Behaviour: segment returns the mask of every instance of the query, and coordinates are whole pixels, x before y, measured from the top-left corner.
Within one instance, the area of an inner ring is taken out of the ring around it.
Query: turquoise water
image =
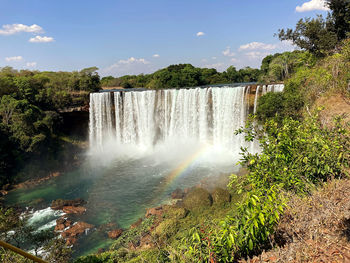
[[[74,221],[83,221],[94,225],[95,229],[80,238],[79,242],[74,248],[75,256],[96,252],[100,248],[107,248],[111,243],[106,232],[99,230],[102,225],[114,222],[120,228],[127,228],[145,214],[146,209],[160,204],[169,200],[172,191],[178,188],[185,188],[194,186],[200,183],[207,186],[217,184],[224,174],[229,174],[234,170],[232,159],[226,153],[216,152],[211,149],[201,157],[187,165],[184,171],[169,181],[169,176],[177,168],[185,163],[196,152],[196,148],[189,144],[186,150],[183,146],[177,153],[166,147],[157,153],[141,154],[137,156],[124,156],[111,154],[107,155],[99,154],[87,157],[86,162],[77,170],[63,175],[30,189],[21,189],[10,193],[7,197],[6,202],[12,205],[16,204],[25,207],[32,206],[36,210],[45,209],[35,213],[36,227],[51,227],[58,215],[49,214],[48,208],[54,199],[70,199],[81,198],[87,201],[85,214],[75,217]]]

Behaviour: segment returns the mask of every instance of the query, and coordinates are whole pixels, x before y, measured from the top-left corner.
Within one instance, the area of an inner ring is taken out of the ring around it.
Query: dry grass
[[[273,241],[274,243],[278,244],[276,248],[263,253],[257,257],[242,261],[247,263],[266,262],[325,262],[350,262],[350,179],[342,179],[332,181],[317,191],[311,196],[306,198],[292,197],[288,209],[282,218]]]
[[[321,120],[324,125],[328,126],[332,125],[332,121],[335,116],[343,116],[344,118],[344,122],[350,122],[350,100],[344,96],[340,94],[327,94],[316,101],[314,105],[314,108],[320,107],[324,107],[324,111],[321,111],[320,116]]]

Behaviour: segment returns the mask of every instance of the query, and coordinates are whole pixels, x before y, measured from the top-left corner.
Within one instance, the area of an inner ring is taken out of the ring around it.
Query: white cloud
[[[277,49],[281,50],[282,52],[289,51],[293,51],[297,49],[298,47],[294,45],[292,41],[286,40],[287,41],[282,41],[277,45]]]
[[[139,63],[142,64],[149,64],[149,62],[143,58],[139,58],[139,59],[132,57],[128,58],[130,59],[124,60],[119,60],[117,64],[123,65]],[[115,63],[114,65],[116,65]]]
[[[212,57],[213,60],[216,60],[218,58],[216,57]]]
[[[231,57],[235,56],[235,53],[233,52],[231,52],[229,45],[223,52],[222,50],[222,54],[225,56]]]
[[[147,74],[145,73],[150,73],[154,70],[153,69],[150,62],[143,58],[139,58],[131,57],[125,60],[120,60],[117,62],[106,68],[101,70],[101,75],[116,75],[114,76],[131,75],[129,74],[137,75],[142,73]]]
[[[273,50],[277,48],[277,45],[273,44],[267,44],[259,42],[253,42],[243,45],[241,45],[239,49],[240,51],[245,50]]]
[[[203,32],[198,32],[196,35],[197,37],[204,36],[206,34]]]
[[[14,56],[12,57],[7,57],[4,59],[8,62],[17,61],[22,61],[23,59],[23,57],[21,56]]]
[[[237,60],[239,59],[233,58],[232,57],[231,62],[236,63],[240,60]]]
[[[26,65],[28,67],[36,67],[37,63],[38,62],[27,62]]]
[[[227,66],[227,65],[221,62],[217,63],[211,64],[207,64],[203,65],[203,68],[214,68],[218,71],[222,72],[226,70]]]
[[[265,57],[271,53],[265,52],[256,51],[252,51],[250,52],[249,52],[245,54],[249,59],[253,59],[253,60],[257,59],[261,59]]]
[[[1,26],[3,27],[0,30],[0,35],[11,35],[22,32],[35,33],[33,34],[44,33],[43,28],[35,24],[34,24],[30,26],[22,24],[9,24]]]
[[[54,38],[52,37],[42,36],[44,37],[40,36],[36,36],[36,37],[31,38],[30,37],[29,42],[34,43],[42,43],[53,42],[54,40]]]
[[[305,12],[317,10],[326,11],[330,10],[329,9],[326,5],[325,7],[325,0],[311,0],[309,1],[304,3],[300,6],[297,6],[296,9],[297,12]]]
[[[153,57],[155,58],[159,58],[161,56],[158,54],[154,54]]]

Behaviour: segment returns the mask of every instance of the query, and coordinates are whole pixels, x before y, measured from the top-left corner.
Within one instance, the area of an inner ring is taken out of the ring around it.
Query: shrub
[[[202,188],[195,188],[187,194],[183,201],[184,207],[190,211],[199,210],[203,208],[208,207],[212,205],[212,198],[208,191]]]

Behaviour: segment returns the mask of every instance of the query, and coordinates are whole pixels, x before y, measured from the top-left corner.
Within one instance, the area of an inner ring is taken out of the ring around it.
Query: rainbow
[[[169,189],[172,184],[175,180],[186,172],[191,166],[194,163],[204,155],[207,151],[209,147],[209,145],[205,144],[200,147],[197,151],[184,161],[175,169],[164,179],[166,180],[162,182],[162,186],[161,191],[163,192]]]

